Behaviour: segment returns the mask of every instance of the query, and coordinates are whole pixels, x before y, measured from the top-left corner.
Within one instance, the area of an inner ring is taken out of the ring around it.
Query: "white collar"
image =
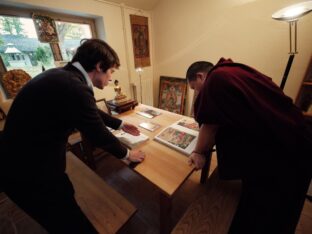
[[[86,71],[78,61],[75,62],[71,64],[78,69],[83,75],[83,77],[85,78],[85,82],[86,81],[88,86],[93,90],[93,85],[91,80],[87,72]]]

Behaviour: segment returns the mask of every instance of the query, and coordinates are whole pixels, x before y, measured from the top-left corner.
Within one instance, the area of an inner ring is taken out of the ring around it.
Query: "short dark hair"
[[[100,62],[100,68],[101,68],[103,72],[105,72],[110,68],[114,67],[118,68],[120,65],[119,59],[117,54],[107,43],[102,40],[98,39],[82,39],[81,44],[77,49],[76,53],[73,57],[71,62],[76,62],[77,60],[88,73],[94,69],[95,69],[96,64]]]
[[[190,66],[187,71],[186,75],[186,79],[189,81],[197,80],[196,79],[196,73],[199,72],[207,72],[207,73],[212,69],[214,65],[212,63],[205,61],[197,61],[190,65]]]

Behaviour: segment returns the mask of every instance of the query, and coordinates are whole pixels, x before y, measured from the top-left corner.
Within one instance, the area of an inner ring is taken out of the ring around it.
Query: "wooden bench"
[[[212,175],[208,178],[207,185],[207,190],[205,194],[193,202],[188,208],[186,212],[172,231],[173,234],[183,234],[190,233],[194,234],[199,233],[224,234],[228,233],[228,231],[235,213],[239,201],[241,188],[241,182],[233,180],[231,181],[220,180],[218,176],[217,169],[215,169]]]
[[[76,199],[80,207],[99,233],[103,234],[110,233],[116,233],[129,219],[136,211],[136,208],[131,204],[122,196],[108,185],[79,159],[73,154],[73,153],[69,152],[67,154],[67,168],[66,170],[74,186]],[[4,193],[0,193],[0,219],[4,221],[0,223],[0,234],[5,232],[1,232],[1,230],[17,230],[17,233],[23,234],[46,233],[44,229],[14,204]],[[8,232],[12,234],[16,232]]]

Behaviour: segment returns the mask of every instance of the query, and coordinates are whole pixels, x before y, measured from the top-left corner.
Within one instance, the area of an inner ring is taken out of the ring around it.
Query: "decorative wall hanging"
[[[185,101],[187,86],[186,79],[175,78],[171,77],[165,77],[161,76],[160,78],[159,99],[159,108],[170,111],[175,113],[182,114],[184,113]]]
[[[48,16],[33,14],[32,16],[39,41],[45,43],[56,43],[59,41],[57,32],[55,22],[53,19]]]
[[[6,98],[11,99],[15,98],[15,97],[22,88],[31,78],[29,74],[23,70],[21,69],[14,69],[5,73],[2,77],[0,82],[6,95]]]
[[[131,15],[130,14],[130,18],[132,37],[133,46],[134,58],[135,68],[142,67],[150,66],[150,58],[149,39],[148,22],[148,18],[143,16]]]

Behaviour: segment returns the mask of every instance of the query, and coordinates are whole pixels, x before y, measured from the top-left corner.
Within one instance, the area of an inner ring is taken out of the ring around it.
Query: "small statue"
[[[119,82],[120,81],[116,80],[114,82],[115,88],[114,86],[114,90],[116,93],[116,97],[115,95],[114,102],[117,103],[121,103],[127,101],[127,99],[126,95],[124,95],[121,91],[121,87],[119,86]]]

